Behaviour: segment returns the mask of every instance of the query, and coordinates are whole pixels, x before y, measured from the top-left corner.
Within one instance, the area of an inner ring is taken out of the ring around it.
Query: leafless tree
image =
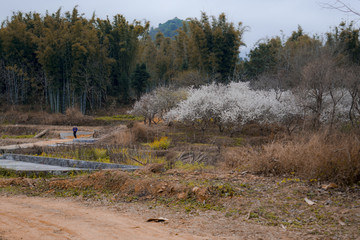
[[[309,108],[313,114],[313,126],[317,129],[320,125],[320,118],[323,112],[326,107],[325,97],[330,94],[333,102],[333,108],[331,118],[332,123],[334,119],[336,106],[343,96],[336,96],[338,95],[336,91],[340,82],[336,74],[336,62],[329,52],[324,49],[315,57],[302,69],[302,87],[306,89],[307,94],[306,94],[309,101],[307,108]]]
[[[351,97],[351,104],[349,110],[349,120],[351,121],[352,125],[358,127],[358,123],[360,112],[360,67],[355,65],[350,67],[349,67],[346,72],[345,80],[347,89]]]
[[[340,0],[335,0],[334,2],[326,3],[320,3],[321,6],[325,8],[332,9],[334,9],[340,11],[344,13],[353,14],[360,17],[360,12],[354,9],[350,4],[345,2],[346,1]]]

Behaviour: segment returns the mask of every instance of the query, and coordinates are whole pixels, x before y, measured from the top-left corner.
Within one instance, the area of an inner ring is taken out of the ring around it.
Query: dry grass
[[[151,141],[155,138],[155,134],[152,129],[148,127],[141,123],[134,123],[128,125],[126,129],[123,125],[123,127],[111,128],[111,132],[107,134],[105,134],[106,136],[101,140],[101,144],[111,145],[118,146],[129,147],[138,143],[142,143]]]
[[[134,144],[134,137],[130,130],[125,128],[120,128],[122,127],[118,128],[114,128],[113,127],[112,132],[105,134],[104,132],[104,137],[101,138],[101,142],[100,145],[120,146],[127,147],[128,147]]]
[[[250,162],[249,160],[253,158],[254,151],[248,147],[229,147],[222,150],[220,158],[223,160],[219,162],[220,167],[226,169],[233,169],[235,168],[241,171],[249,169]]]
[[[78,108],[73,108],[75,107],[66,109],[65,114],[68,120],[70,125],[78,124],[80,122],[84,119],[84,116]]]
[[[92,125],[96,124],[92,117],[84,115],[76,108],[70,108],[66,110],[65,114],[57,113],[49,113],[45,111],[22,111],[14,109],[3,112],[0,117],[0,123],[11,124],[31,124],[54,125]]]
[[[284,175],[298,177],[305,180],[329,181],[344,185],[360,184],[360,142],[358,136],[355,134],[334,133],[330,135],[325,133],[303,133],[290,139],[284,139],[275,141],[271,143],[266,143],[260,146],[253,146],[229,147],[222,149],[220,157],[222,161],[219,164],[222,169],[236,169],[240,171],[249,171],[260,174],[279,176]]]
[[[112,140],[111,145],[129,146],[131,146],[134,142],[134,138],[129,130],[125,130],[116,133],[112,136]]]
[[[315,133],[308,136],[299,136],[288,142],[276,142],[264,145],[260,151],[252,150],[251,159],[251,169],[259,173],[280,175],[283,174],[292,174],[307,179],[314,179],[324,181],[332,181],[344,185],[348,185],[360,182],[360,142],[356,134],[348,135],[337,133],[330,136],[322,133]]]

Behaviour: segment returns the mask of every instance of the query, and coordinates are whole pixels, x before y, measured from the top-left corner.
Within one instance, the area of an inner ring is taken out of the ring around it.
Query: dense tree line
[[[300,25],[287,40],[278,36],[258,43],[256,47],[250,51],[249,59],[236,65],[237,68],[230,83],[221,84],[217,83],[207,84],[190,88],[187,93],[187,99],[177,103],[168,113],[164,114],[162,108],[158,107],[159,111],[151,109],[151,113],[161,112],[156,117],[165,116],[165,120],[174,120],[195,125],[199,125],[201,129],[205,129],[212,124],[218,126],[221,132],[224,128],[236,129],[245,123],[253,121],[260,122],[274,122],[281,123],[287,127],[289,133],[302,122],[304,126],[311,126],[316,129],[325,123],[331,127],[338,123],[349,121],[354,127],[359,127],[360,115],[360,50],[359,31],[351,24],[342,23],[325,35],[325,39],[315,36],[311,37],[304,32]],[[133,112],[144,116],[149,113],[143,109],[149,109],[148,103],[154,102],[149,94],[146,99],[142,98],[135,106]],[[154,91],[153,99],[159,98]],[[206,63],[201,66],[210,67]]]
[[[174,39],[167,38],[160,32],[156,35],[156,39],[152,40],[149,34],[149,22],[142,23],[137,21],[130,23],[121,15],[117,15],[110,19],[99,19],[94,16],[90,19],[86,19],[75,7],[71,12],[62,13],[60,8],[56,13],[42,15],[38,13],[26,13],[18,12],[2,23],[0,31],[0,96],[2,105],[30,105],[56,112],[63,112],[70,107],[79,107],[83,113],[116,104],[127,104],[149,91],[159,86],[165,86],[177,82],[181,85],[190,85],[186,76],[195,76],[196,84],[203,84],[214,78],[219,82],[227,82],[233,76],[238,63],[239,47],[243,44],[241,40],[244,29],[241,24],[237,26],[228,22],[224,14],[210,19],[204,12],[200,19],[190,19],[178,33]]]
[[[54,112],[63,112],[69,107],[78,106],[83,113],[90,109],[104,106],[111,99],[128,101],[129,91],[129,81],[131,72],[136,61],[136,53],[139,43],[139,39],[147,31],[148,23],[143,25],[138,22],[128,23],[124,17],[120,15],[115,16],[112,21],[92,18],[87,20],[74,8],[72,12],[61,13],[60,8],[56,13],[43,16],[37,13],[24,14],[19,12],[3,23],[0,32],[0,51],[1,91],[2,103],[13,104],[35,104],[50,109]]]

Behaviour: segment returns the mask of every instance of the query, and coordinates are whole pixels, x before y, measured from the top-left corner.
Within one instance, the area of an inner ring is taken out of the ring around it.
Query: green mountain
[[[150,30],[150,35],[154,40],[156,35],[159,31],[162,32],[165,37],[169,37],[173,39],[175,35],[176,36],[178,34],[176,30],[182,27],[183,25],[183,20],[180,19],[176,17],[173,19],[169,20],[166,22],[162,24],[159,24],[158,28],[155,28],[155,30],[152,26]]]

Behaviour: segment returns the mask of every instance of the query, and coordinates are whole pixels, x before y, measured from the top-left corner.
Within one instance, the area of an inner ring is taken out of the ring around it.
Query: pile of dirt
[[[154,173],[154,171],[158,171],[158,166],[152,165],[152,167],[146,168],[149,170],[140,170],[132,175],[128,173],[117,170],[112,170],[100,171],[87,176],[69,179],[65,179],[49,180],[46,185],[47,190],[67,190],[76,189],[80,190],[93,189],[97,191],[109,191],[113,193],[115,197],[115,200],[119,200],[125,197],[132,197],[141,200],[157,199],[161,197],[180,199],[185,199],[192,196],[189,194],[193,193],[195,197],[204,198],[206,190],[195,189],[178,183],[173,181],[156,179],[151,174],[149,175],[146,173]],[[19,180],[19,185],[23,186],[24,182]]]
[[[173,179],[159,179],[153,174],[164,171],[163,165],[159,164],[152,164],[143,169],[139,170],[132,174],[118,170],[106,170],[100,171],[84,176],[73,178],[39,179],[29,179],[20,177],[12,179],[0,179],[0,187],[12,186],[16,186],[25,188],[30,187],[42,192],[71,191],[85,191],[89,189],[101,192],[108,191],[115,195],[114,200],[120,200],[128,197],[140,200],[147,200],[152,199],[167,198],[176,200],[195,199],[202,201],[210,199],[212,195],[216,196],[215,192],[211,193],[210,188],[204,187],[197,187],[182,184]]]
[[[33,179],[19,177],[19,178],[0,179],[0,188],[3,188],[9,186],[29,187],[32,188],[37,181]]]

